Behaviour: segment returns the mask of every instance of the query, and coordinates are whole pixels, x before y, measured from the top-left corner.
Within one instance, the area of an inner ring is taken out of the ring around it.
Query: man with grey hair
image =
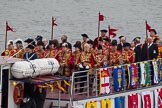
[[[67,41],[68,38],[67,35],[62,35],[61,37],[61,41],[60,46],[61,48],[63,43],[67,43],[68,44],[68,48],[71,49],[72,49],[72,45],[68,42]]]

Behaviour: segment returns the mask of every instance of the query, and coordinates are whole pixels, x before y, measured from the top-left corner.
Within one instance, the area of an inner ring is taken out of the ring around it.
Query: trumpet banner
[[[112,100],[110,99],[103,99],[101,102],[101,108],[112,108]]]
[[[138,101],[138,94],[136,93],[134,94],[132,94],[128,95],[128,108],[141,108],[139,107],[138,106],[139,102]]]
[[[115,91],[119,91],[124,89],[124,69],[121,67],[114,67],[114,76],[113,74],[114,80],[114,89]]]
[[[153,103],[153,99],[151,95],[151,92],[149,91],[145,91],[147,92],[142,92],[142,98],[143,108],[154,108],[152,107]]]
[[[162,88],[160,89],[154,90],[154,97],[155,101],[154,99],[155,104],[154,102],[155,108],[162,108]]]
[[[100,76],[100,94],[106,94],[110,93],[110,81],[109,80],[110,76],[110,72],[108,68],[103,68],[105,69],[101,69],[99,70]]]
[[[137,72],[136,65],[134,62],[133,64],[129,64],[127,65],[128,67],[128,86],[129,90],[131,88],[137,88]]]
[[[125,108],[125,97],[123,96],[119,97],[116,97],[115,100],[115,108]]]
[[[154,84],[158,84],[160,81],[159,76],[160,76],[158,67],[158,63],[156,61],[152,61],[153,70],[152,74],[153,72],[153,79],[152,79]]]
[[[140,65],[140,71],[141,85],[145,86],[148,85],[149,85],[149,79],[150,81],[149,74],[150,76],[149,71],[149,64],[146,62],[141,62]]]
[[[95,101],[91,101],[86,103],[86,108],[97,108],[97,102]]]

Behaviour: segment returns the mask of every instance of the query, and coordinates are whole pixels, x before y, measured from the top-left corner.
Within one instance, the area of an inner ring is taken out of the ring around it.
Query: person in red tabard
[[[108,36],[106,36],[107,30],[101,30],[101,36],[100,36],[96,38],[95,37],[94,43],[94,47],[98,48],[96,47],[98,47],[98,42],[100,37],[101,37],[103,41],[104,38],[108,38]]]
[[[44,43],[42,41],[38,41],[37,44],[38,49],[36,53],[38,58],[45,58],[46,54],[46,51],[44,49]]]

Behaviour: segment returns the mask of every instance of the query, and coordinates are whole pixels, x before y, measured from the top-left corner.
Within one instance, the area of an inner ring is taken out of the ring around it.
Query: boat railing
[[[116,66],[106,67],[102,68],[94,69],[93,73],[89,73],[91,72],[89,70],[73,72],[72,75],[71,93],[71,102],[77,99],[82,99],[95,97],[107,95],[111,95],[121,93],[127,92],[135,90],[139,90],[149,88],[151,87],[160,85],[160,81],[162,78],[162,59],[157,59],[159,60],[151,60],[134,63],[132,64],[136,64],[136,80],[137,86],[132,88],[129,88],[128,85],[128,66],[131,64],[125,64]],[[108,69],[110,74],[109,76],[110,92],[108,93],[101,93],[100,86],[100,77],[101,79],[100,73],[99,75],[101,69]],[[123,69],[124,79],[124,85],[123,89],[119,90],[114,90],[114,69],[117,67],[119,67]],[[142,85],[141,82],[141,71],[140,64],[143,63],[147,63],[148,65],[148,82],[146,85]],[[157,71],[159,76],[158,77],[158,83],[154,83],[152,73],[154,71],[153,68],[153,62],[156,62],[157,64]]]

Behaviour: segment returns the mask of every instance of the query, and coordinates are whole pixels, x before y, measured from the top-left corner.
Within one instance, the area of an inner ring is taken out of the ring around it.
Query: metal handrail
[[[87,93],[87,98],[91,97],[90,96],[89,91],[89,84],[90,80],[89,82],[90,75],[88,70],[84,70],[86,71],[81,71],[73,72],[72,75],[72,80],[71,89],[70,93],[71,93],[70,101],[71,105],[72,105],[74,98],[74,96],[80,95],[81,94],[81,95]],[[137,84],[138,82],[137,90],[145,89],[148,88],[152,87],[151,81],[152,83],[151,76],[151,72],[149,75],[149,77],[150,81],[148,86],[144,87],[140,84],[141,82],[139,81],[141,81],[139,77],[140,73],[139,69],[140,69],[139,63],[140,64],[142,62],[147,62],[149,66],[149,72],[150,72],[152,71],[150,67],[152,66],[151,62],[155,60],[150,60],[146,61],[143,61],[134,63],[138,66],[136,67],[137,71],[137,81],[138,79]],[[99,92],[98,88],[99,86],[98,81],[100,80],[98,75],[98,71],[102,68],[97,68],[99,69],[95,69],[93,73],[94,83],[96,85],[91,87],[95,87],[95,96],[92,97],[103,96],[98,93]],[[125,72],[127,69],[127,65],[129,64],[125,64],[121,65],[116,66],[118,67],[119,66],[123,68],[124,72],[124,90],[122,92],[129,92],[131,91],[127,89],[127,84],[126,82],[127,80],[125,76],[126,75]],[[82,93],[75,93],[74,90],[79,89],[81,88],[75,88],[76,84],[83,83],[83,82],[87,84],[86,86],[85,84],[83,88],[87,88],[85,92]],[[105,67],[108,68],[110,71],[110,82],[113,81],[113,75],[112,77],[113,70],[115,66],[111,66],[109,67]],[[120,92],[115,92],[113,90],[113,83],[110,83],[110,91],[109,95],[113,95],[115,93],[115,94]],[[87,76],[86,81],[82,81],[76,82],[76,78],[79,78],[84,77]],[[81,73],[85,73],[83,75],[77,76],[78,73],[83,74]],[[162,58],[159,58],[161,59],[157,59],[160,60],[162,62]],[[160,83],[156,85],[161,85]],[[158,70],[159,72],[162,70]],[[131,90],[133,91],[136,89]],[[85,74],[86,72],[86,75],[84,75]],[[162,65],[162,63],[160,64]],[[161,79],[161,76],[160,77]]]

